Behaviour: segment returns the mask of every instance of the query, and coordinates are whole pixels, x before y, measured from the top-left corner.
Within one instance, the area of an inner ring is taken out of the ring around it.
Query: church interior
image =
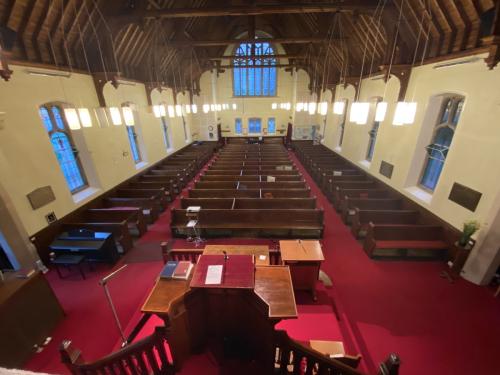
[[[500,375],[498,355],[500,329],[500,0],[0,0],[0,374],[199,374]]]

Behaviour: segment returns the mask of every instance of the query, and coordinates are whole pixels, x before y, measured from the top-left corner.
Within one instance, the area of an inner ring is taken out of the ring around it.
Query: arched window
[[[168,125],[167,120],[165,116],[160,116],[162,127],[164,138],[164,140],[167,151],[170,151],[172,148],[171,141],[170,130]]]
[[[131,108],[132,113],[133,117],[133,121],[130,123],[126,122],[126,126],[125,126],[127,133],[133,159],[136,164],[142,162],[142,157],[135,125],[137,122],[137,118],[134,107],[133,103],[126,103],[122,104],[122,108],[127,107]]]
[[[371,130],[368,132],[369,136],[367,151],[366,156],[366,160],[371,162],[373,157],[374,150],[379,127],[380,126],[380,122],[374,119]],[[375,98],[377,99],[373,100],[374,106],[375,111],[376,111],[377,105],[381,100],[381,98]]]
[[[235,133],[241,135],[242,133],[242,122],[241,118],[236,118],[235,121]]]
[[[341,115],[339,127],[340,134],[339,135],[338,143],[338,147],[341,147],[343,142],[345,127],[346,120],[347,116],[348,104],[348,99],[343,99],[342,102],[344,103],[343,107],[343,111]]]
[[[49,136],[52,147],[62,172],[69,188],[72,194],[79,192],[88,186],[87,180],[85,176],[84,171],[78,156],[78,151],[73,142],[69,128],[63,115],[62,107],[54,104],[47,104],[39,107],[39,112],[46,130]]]
[[[238,46],[235,53],[236,56],[243,56],[233,60],[233,96],[276,96],[277,79],[276,62],[274,50],[272,46],[266,42],[261,43],[258,42],[254,43],[243,43]]]
[[[443,168],[454,134],[457,125],[461,115],[465,98],[458,96],[448,97],[443,101],[442,109],[435,128],[431,144],[426,147],[427,156],[420,181],[420,185],[426,189],[434,191]]]

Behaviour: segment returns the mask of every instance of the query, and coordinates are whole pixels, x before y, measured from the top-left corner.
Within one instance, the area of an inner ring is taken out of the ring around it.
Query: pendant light
[[[75,108],[65,108],[64,111],[65,117],[69,127],[72,130],[77,130],[81,128],[81,127],[77,112]]]
[[[117,107],[111,107],[110,106],[109,111],[113,125],[118,126],[122,125],[122,120],[119,108]]]
[[[164,104],[162,104],[159,106],[160,112],[160,116],[165,117],[166,115],[166,108]]]
[[[203,104],[203,111],[204,113],[208,113],[210,110],[210,105],[208,104]]]
[[[92,122],[89,110],[86,108],[78,108],[78,112],[81,124],[84,127],[92,127]]]
[[[160,118],[161,117],[161,113],[160,106],[158,105],[153,105],[153,111],[154,115],[156,118]]]
[[[174,118],[175,116],[175,110],[173,105],[168,105],[167,109],[168,111],[168,115],[170,118]]]
[[[135,122],[133,112],[131,108],[127,106],[123,106],[125,107],[122,107],[123,118],[126,126],[134,126],[135,124]]]
[[[196,114],[198,111],[197,106],[196,104],[192,104],[191,106],[191,110],[193,114]]]
[[[335,101],[333,107],[333,113],[338,115],[342,115],[344,113],[345,107],[345,102],[343,101]]]
[[[384,121],[386,114],[387,110],[387,106],[388,106],[387,102],[378,102],[376,106],[375,120],[376,122],[380,122]]]
[[[328,103],[326,102],[321,102],[319,105],[319,113],[322,115],[326,115],[328,110]]]
[[[191,106],[189,105],[185,105],[185,110],[186,114],[190,114],[191,112]]]
[[[182,115],[182,106],[178,104],[176,105],[175,106],[175,113],[177,117],[181,117]]]
[[[271,108],[274,110],[276,110],[278,105],[276,104],[278,103],[272,103]]]
[[[232,104],[232,109],[235,110],[237,110],[237,104],[235,103]]]
[[[308,111],[310,115],[311,115],[315,114],[316,110],[317,104],[316,102],[309,102],[308,107]]]

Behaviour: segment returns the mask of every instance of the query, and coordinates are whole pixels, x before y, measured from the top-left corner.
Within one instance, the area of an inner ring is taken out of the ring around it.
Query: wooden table
[[[235,342],[244,342],[250,349],[256,360],[269,368],[273,368],[274,358],[274,327],[281,319],[297,318],[297,312],[289,267],[285,266],[257,266],[255,268],[255,285],[253,290],[241,289],[207,288],[190,288],[190,281],[159,279],[150,294],[142,308],[142,313],[155,314],[164,320],[167,330],[167,337],[176,368],[180,369],[183,362],[193,353],[201,350],[208,345],[222,347],[227,338],[236,338]]]
[[[320,242],[316,240],[280,240],[280,247],[282,262],[285,265],[289,265],[292,278],[293,286],[295,290],[307,290],[311,291],[314,300],[316,301],[316,283],[318,279],[321,263],[324,259],[323,253],[321,247]]]
[[[223,254],[223,250],[229,255],[255,255],[255,265],[270,265],[269,254],[269,247],[264,245],[206,245],[202,255],[218,255]]]

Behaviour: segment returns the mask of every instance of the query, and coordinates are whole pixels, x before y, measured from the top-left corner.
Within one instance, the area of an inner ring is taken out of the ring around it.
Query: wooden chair
[[[170,241],[163,242],[160,244],[162,257],[163,263],[165,264],[167,263],[169,259],[169,255],[173,248],[173,240],[168,240]]]
[[[165,348],[166,341],[165,332],[165,327],[156,327],[153,334],[141,340],[93,362],[85,363],[80,351],[72,347],[71,341],[67,340],[63,341],[60,347],[61,360],[65,364],[72,374],[77,375],[120,374],[125,375],[140,374],[171,375],[175,374],[175,370],[174,365],[167,359],[167,352]]]

